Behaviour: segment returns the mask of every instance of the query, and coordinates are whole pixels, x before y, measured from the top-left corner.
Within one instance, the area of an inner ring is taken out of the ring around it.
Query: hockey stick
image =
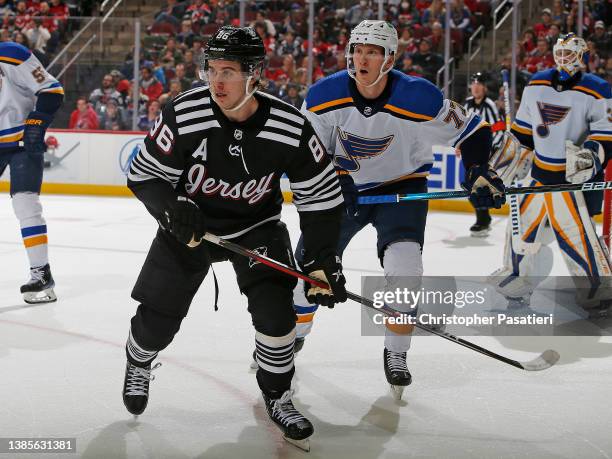
[[[361,196],[357,199],[359,204],[371,204],[396,203],[404,201],[425,200],[462,198],[469,197],[470,192],[463,190],[456,190],[454,191],[418,193],[410,194],[382,195]],[[543,193],[580,191],[585,192],[612,189],[612,181],[604,182],[591,182],[579,184],[564,184],[546,185],[526,187],[514,187],[506,188],[505,194],[508,195],[538,194]]]
[[[509,198],[511,233],[511,243],[514,251],[520,255],[526,255],[528,243],[524,242],[521,237],[521,222],[518,195],[512,194]],[[506,132],[510,132],[511,128],[511,115],[509,81],[509,73],[507,69],[501,70],[504,92],[504,102],[505,116]],[[511,185],[520,185],[515,179]]]
[[[547,350],[533,360],[525,362],[520,362],[501,355],[446,332],[442,332],[416,322],[414,326],[420,329],[436,335],[477,352],[518,368],[529,371],[537,371],[549,368],[559,360],[559,354],[553,350]],[[224,239],[206,232],[203,239],[238,254],[252,259],[291,276],[301,279],[321,288],[327,289],[331,288],[327,284],[291,267]],[[378,311],[387,316],[398,318],[405,314],[391,308],[385,304],[379,308],[375,306],[373,301],[353,293],[347,291],[348,298],[374,310]],[[193,247],[197,246],[200,242],[192,241],[189,245]]]

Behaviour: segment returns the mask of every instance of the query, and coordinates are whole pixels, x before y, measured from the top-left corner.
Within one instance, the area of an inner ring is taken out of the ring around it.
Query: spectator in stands
[[[595,22],[594,31],[589,38],[589,39],[593,41],[597,49],[598,53],[602,58],[607,59],[610,53],[610,46],[612,41],[609,32],[606,31],[605,25],[603,21],[600,20]]]
[[[46,53],[54,53],[57,48],[59,44],[60,39],[59,24],[59,19],[54,17],[50,10],[50,4],[46,1],[40,2],[39,9],[37,15],[42,18],[42,24],[49,32],[51,36],[46,45]]]
[[[182,44],[188,48],[191,48],[193,44],[193,40],[195,35],[193,31],[192,25],[192,21],[188,19],[182,21],[181,26],[181,31],[177,34],[176,38],[178,42]]]
[[[3,18],[9,14],[13,13],[13,9],[10,0],[0,0],[0,18]]]
[[[185,16],[189,17],[192,23],[198,27],[198,29],[209,22],[212,12],[209,6],[202,0],[194,0],[192,4],[186,9]]]
[[[522,40],[521,38],[520,44],[523,50],[526,54],[530,53],[536,46],[536,41],[535,32],[530,27],[523,32]]]
[[[94,89],[90,95],[89,101],[94,107],[97,112],[101,112],[101,108],[110,98],[114,98],[117,100],[122,100],[121,94],[115,89],[113,77],[111,74],[105,74],[102,80],[101,87]]]
[[[140,84],[141,92],[147,96],[150,101],[159,99],[163,92],[163,87],[161,83],[153,76],[153,73],[150,67],[143,67],[141,70],[141,75]]]
[[[443,0],[432,0],[431,4],[428,8],[424,10],[421,20],[422,25],[426,26],[431,25],[435,22],[438,22],[442,24],[445,22],[445,11],[444,4]]]
[[[551,13],[551,18],[553,23],[560,24],[564,24],[566,20],[567,14],[564,7],[562,0],[554,0],[553,7]]]
[[[229,24],[231,18],[238,16],[235,6],[231,4],[227,3],[223,0],[219,0],[214,8],[212,12],[211,19],[211,23],[214,23],[220,26]]]
[[[113,79],[113,84],[115,88],[121,95],[121,99],[118,100],[125,105],[128,94],[129,93],[130,83],[123,75],[119,70],[115,69],[109,72]]]
[[[182,52],[178,48],[176,38],[170,37],[166,42],[165,47],[159,52],[158,59],[171,58],[175,62],[182,62],[183,56]]]
[[[559,24],[553,23],[552,23],[550,27],[546,36],[550,46],[551,47],[556,43],[561,33]]]
[[[287,12],[284,17],[282,22],[277,28],[279,33],[284,36],[286,33],[291,32],[295,35],[296,33],[296,26],[293,20],[292,16],[290,12]]]
[[[0,42],[12,41],[10,31],[6,28],[2,28],[4,29],[0,29]]]
[[[116,99],[110,97],[107,101],[104,108],[99,115],[99,129],[104,130],[114,130],[112,131],[127,130],[127,125],[123,113]]]
[[[463,37],[469,36],[472,31],[471,19],[471,15],[468,9],[464,6],[463,0],[452,0],[451,7],[451,17],[450,19],[451,29],[457,30],[461,32]]]
[[[71,113],[69,125],[69,129],[88,130],[93,130],[98,129],[99,123],[98,117],[95,111],[88,102],[86,98],[82,96],[77,99],[76,104],[76,109]]]
[[[439,22],[435,22],[432,26],[432,34],[429,38],[431,41],[431,48],[432,52],[442,54],[444,51],[444,38],[443,27]]]
[[[541,13],[541,17],[542,23],[537,23],[534,27],[534,31],[537,37],[541,37],[546,36],[550,27],[552,23],[552,19],[551,10],[548,8],[544,8]]]
[[[49,12],[54,18],[57,21],[58,29],[60,36],[64,34],[70,14],[68,6],[61,0],[51,0],[51,4],[49,10]]]
[[[553,67],[555,63],[546,38],[541,36],[538,40],[536,48],[523,60],[523,64],[518,68],[523,69],[532,74],[545,69]]]
[[[266,14],[264,10],[261,9],[256,12],[255,22],[264,23],[266,27],[266,32],[269,36],[274,37],[276,36],[276,30],[273,23],[268,18],[267,20]]]
[[[194,59],[194,54],[192,50],[186,50],[184,54],[184,59],[183,64],[185,72],[185,77],[192,81],[197,78],[197,65]]]
[[[420,16],[418,10],[407,0],[403,0],[400,4],[398,9],[396,22],[398,27],[402,27],[413,26],[420,23]]]
[[[152,102],[148,105],[147,114],[139,119],[138,125],[138,129],[142,131],[149,131],[154,125],[155,121],[159,115],[161,111],[161,104],[157,101],[150,101]]]
[[[299,109],[301,108],[303,102],[303,98],[299,95],[299,86],[294,83],[289,83],[287,86],[287,94],[281,99]]]
[[[333,46],[331,51],[334,55],[339,56],[344,56],[345,50],[348,43],[348,34],[346,29],[341,29],[338,33],[336,41]]]
[[[29,24],[31,20],[31,16],[27,9],[26,2],[25,0],[21,0],[16,3],[16,8],[14,21],[15,28],[18,30],[22,30],[26,28]]]
[[[185,2],[177,2],[177,0],[167,0],[159,12],[155,14],[154,26],[157,24],[166,23],[170,24],[178,29],[180,21],[183,17],[185,10]]]
[[[418,71],[427,79],[435,84],[436,82],[436,76],[439,69],[444,65],[444,61],[441,55],[431,52],[431,42],[427,37],[420,40],[418,47],[418,51],[412,56],[414,65],[416,66]]]
[[[31,43],[32,49],[36,49],[42,52],[46,51],[47,42],[51,39],[51,34],[49,30],[44,26],[42,18],[38,17],[33,18],[34,27],[27,29],[25,33],[30,43]]]
[[[323,70],[322,70],[318,59],[314,59],[312,74],[312,81],[313,83],[317,81],[325,76]],[[307,71],[308,67],[308,56],[305,56],[302,60],[301,67],[304,67]]]
[[[412,57],[409,53],[405,53],[401,62],[401,66],[399,70],[408,75],[422,77],[422,73],[414,66]]]
[[[26,35],[22,32],[18,31],[16,32],[15,32],[13,37],[13,41],[29,49],[30,49],[30,45]]]
[[[287,55],[292,55],[294,59],[298,59],[303,56],[302,43],[302,39],[298,37],[296,38],[294,33],[290,31],[285,33],[284,38],[280,43],[276,50],[276,54],[280,56]]]
[[[195,36],[193,42],[192,50],[194,59],[197,62],[198,57],[203,50],[203,38],[200,36]]]
[[[268,34],[266,28],[265,23],[261,22],[256,22],[254,26],[256,32],[260,37],[263,41],[266,53],[269,56],[274,53],[276,47],[276,43],[274,38]]]
[[[363,20],[369,19],[373,19],[374,15],[373,11],[369,6],[367,0],[360,0],[360,2],[349,8],[345,16],[345,21],[350,28],[353,28]]]
[[[566,15],[566,19],[564,27],[564,34],[571,33],[576,33],[577,30],[575,20],[575,16],[571,14]]]
[[[417,51],[416,41],[413,37],[412,31],[410,27],[404,27],[401,31],[398,41],[398,57],[406,53],[411,54]]]
[[[587,67],[589,72],[596,74],[605,78],[605,64],[606,60],[601,58],[595,45],[594,41],[589,39],[587,42],[587,46],[589,51],[589,55]]]
[[[179,81],[181,89],[181,92],[185,91],[191,88],[192,79],[187,78],[186,75],[185,68],[184,64],[180,63],[175,66],[175,79]]]

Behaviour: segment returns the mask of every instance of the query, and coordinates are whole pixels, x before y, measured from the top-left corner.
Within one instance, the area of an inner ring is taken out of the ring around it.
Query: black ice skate
[[[295,339],[294,350],[294,357],[297,356],[298,352],[302,349],[305,341],[305,337],[298,337]],[[252,357],[252,361],[250,365],[250,369],[257,370],[258,366],[256,358],[256,351],[253,351]]]
[[[390,351],[385,348],[383,354],[385,375],[390,386],[393,397],[397,400],[401,400],[403,392],[405,387],[411,384],[412,378],[406,364],[406,352],[394,352]]]
[[[124,405],[131,414],[137,416],[143,413],[147,406],[149,395],[149,383],[156,378],[150,373],[161,366],[161,363],[157,363],[152,369],[150,364],[145,367],[137,367],[128,361],[126,365],[126,369],[123,390],[123,397]]]
[[[51,273],[49,263],[43,266],[30,269],[30,280],[19,288],[23,296],[24,301],[29,304],[39,304],[53,302],[57,300],[57,298],[53,290],[55,284]]]
[[[491,229],[490,226],[492,220],[487,210],[484,211],[478,210],[476,212],[477,219],[475,224],[470,227],[471,237],[486,237],[489,233]]]
[[[268,397],[262,393],[268,415],[273,422],[280,428],[284,435],[284,439],[290,443],[305,451],[310,451],[309,437],[313,434],[314,430],[313,426],[310,421],[301,414],[294,406],[291,400],[293,394],[293,390],[287,390],[280,398],[274,399]]]

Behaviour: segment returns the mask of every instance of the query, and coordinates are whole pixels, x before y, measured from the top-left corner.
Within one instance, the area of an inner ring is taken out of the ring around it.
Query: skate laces
[[[148,386],[149,382],[154,380],[156,376],[151,373],[162,365],[159,361],[157,364],[150,369],[138,367],[130,363],[130,366],[128,370],[128,377],[127,379],[125,395],[132,396],[148,396]]]
[[[273,400],[272,407],[272,415],[285,425],[288,425],[294,422],[297,422],[305,418],[303,416],[293,405],[291,399],[294,393],[294,389],[290,389],[283,393],[283,394],[279,399]]]
[[[394,352],[387,350],[387,363],[390,371],[398,371],[407,372],[406,359],[406,352]]]
[[[30,271],[31,280],[29,281],[32,282],[39,281],[44,282],[44,275],[45,273],[44,266],[40,266],[42,267],[31,268]]]

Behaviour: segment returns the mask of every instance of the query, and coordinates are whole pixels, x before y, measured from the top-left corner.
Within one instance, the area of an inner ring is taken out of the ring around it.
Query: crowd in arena
[[[140,58],[138,122],[137,129],[147,130],[165,103],[180,92],[204,83],[197,76],[198,58],[207,39],[219,26],[228,24],[239,25],[239,3],[234,0],[166,0],[147,25]],[[264,90],[297,107],[301,106],[307,88],[308,66],[308,9],[304,0],[258,2],[251,0],[246,4],[245,19],[263,39],[267,54],[267,64],[262,85]],[[435,83],[438,71],[443,67],[445,0],[392,0],[385,3],[385,18],[398,29],[399,45],[396,68],[405,73],[426,78]],[[79,3],[78,10],[73,11],[61,0],[0,0],[0,15],[2,22],[0,41],[13,40],[35,49],[41,60],[55,52],[68,27],[67,15],[90,14],[93,1]],[[363,19],[378,18],[378,3],[365,0],[344,3],[338,0],[324,0],[316,3],[313,48],[313,82],[346,67],[344,53],[351,29]],[[70,119],[70,129],[131,130],[134,107],[132,103],[133,55],[128,55],[124,64],[103,77],[99,87],[79,99]],[[553,65],[552,47],[560,34],[577,31],[578,1],[554,0],[552,8],[543,8],[540,20],[524,30],[517,48],[520,90],[533,73]],[[583,28],[590,51],[588,69],[612,83],[612,57],[609,52],[611,39],[606,26],[606,1],[592,0],[584,3]],[[480,24],[490,29],[492,11],[499,2],[492,0],[451,0],[451,52],[458,62],[465,53],[468,38]],[[509,68],[511,64],[510,52],[499,62],[499,68]]]

